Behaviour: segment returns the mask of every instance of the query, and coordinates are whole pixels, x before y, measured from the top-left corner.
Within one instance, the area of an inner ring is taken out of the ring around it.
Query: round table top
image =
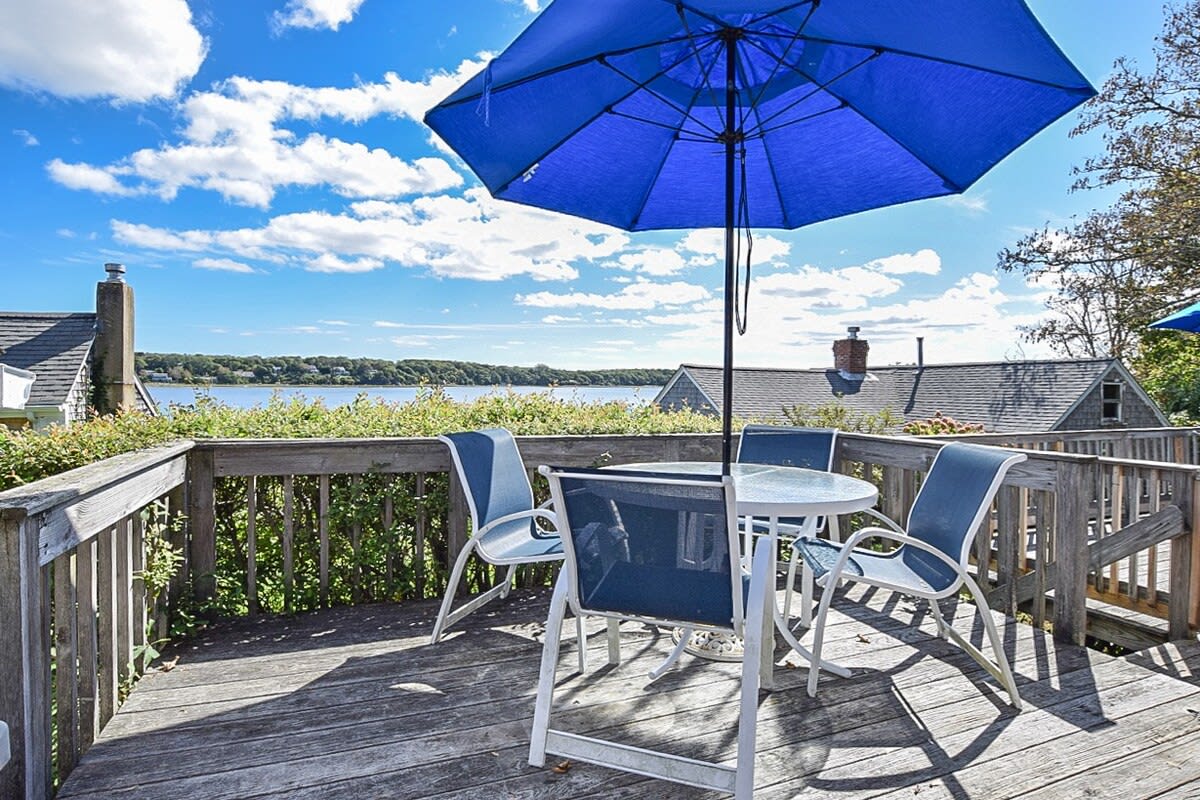
[[[878,490],[870,483],[850,476],[805,468],[744,463],[734,463],[730,465],[735,488],[738,514],[752,516],[770,517],[815,515],[826,516],[852,513],[872,507],[877,500]],[[631,464],[613,465],[614,469],[700,475],[720,475],[721,462],[647,462]]]

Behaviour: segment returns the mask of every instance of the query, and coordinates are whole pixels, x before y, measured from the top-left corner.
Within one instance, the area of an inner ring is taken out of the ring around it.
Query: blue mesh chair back
[[[453,448],[460,466],[474,526],[478,529],[503,516],[532,509],[534,505],[532,492],[521,457],[514,438],[507,430],[498,428],[446,434],[441,437]],[[531,520],[521,525],[533,525]]]
[[[747,425],[742,429],[737,456],[737,462],[785,466],[793,466],[825,471],[831,469],[837,430],[763,425]]]
[[[741,432],[736,460],[740,463],[750,463],[780,466],[792,466],[824,471],[829,471],[832,467],[837,435],[837,429],[810,428],[751,424],[745,426]],[[802,526],[805,522],[805,518],[785,517],[778,520],[782,525]],[[818,530],[824,526],[824,517],[818,517],[815,521]]]
[[[1009,466],[1026,457],[1022,454],[997,448],[952,442],[939,451],[921,488],[909,516],[907,533],[935,547],[965,569],[970,544],[992,501]],[[904,563],[938,591],[958,581],[954,570],[931,554],[912,547],[904,547],[902,556]]]
[[[729,629],[739,626],[743,611],[742,583],[733,510],[732,483],[717,476],[703,477],[656,473],[574,469],[549,472],[572,579],[572,600],[582,612]]]

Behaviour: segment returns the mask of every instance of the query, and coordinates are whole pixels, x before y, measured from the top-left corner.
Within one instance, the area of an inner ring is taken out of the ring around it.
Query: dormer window
[[[1120,423],[1122,419],[1122,405],[1123,383],[1115,381],[1104,381],[1101,388],[1101,422],[1107,424]]]

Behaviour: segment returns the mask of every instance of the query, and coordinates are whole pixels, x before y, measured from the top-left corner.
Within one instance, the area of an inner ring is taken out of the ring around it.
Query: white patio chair
[[[770,553],[766,545],[757,548],[752,581],[741,568],[732,479],[655,473],[542,468],[549,478],[563,536],[566,561],[553,593],[542,658],[529,759],[533,766],[543,766],[547,753],[683,784],[733,793],[740,800],[750,800],[753,794],[756,719],[761,648],[770,645],[763,637],[767,572]],[[559,646],[559,631],[568,606],[576,613],[669,627],[679,626],[724,631],[745,637],[745,655],[743,660],[736,765],[719,764],[556,729],[551,720]],[[721,552],[725,558],[695,558],[699,552]]]
[[[1022,708],[1015,680],[983,591],[967,571],[970,547],[1009,468],[1027,459],[1023,452],[954,442],[939,450],[910,512],[906,530],[889,521],[891,528],[867,527],[855,532],[843,545],[810,537],[798,538],[793,545],[793,564],[787,584],[791,592],[797,559],[803,563],[802,590],[802,619],[810,620],[814,583],[823,589],[815,624],[812,651],[815,662],[820,660],[827,614],[839,581],[863,583],[927,599],[940,636],[956,643],[1003,685],[1016,709]],[[991,660],[943,619],[937,600],[955,595],[964,584],[970,590],[987,632],[995,660]],[[886,554],[857,548],[860,543],[877,537],[901,545]],[[808,695],[816,695],[819,672],[811,669],[808,679]]]
[[[517,565],[562,560],[563,548],[557,529],[557,519],[548,502],[536,507],[523,460],[515,440],[508,430],[498,428],[441,435],[437,438],[448,445],[456,469],[464,488],[473,532],[454,564],[431,638],[431,644],[438,643],[448,627],[495,598],[505,598],[509,594]],[[453,600],[466,565],[473,553],[492,565],[508,567],[501,582],[452,611]],[[586,639],[582,619],[576,619],[580,672],[586,670]],[[548,531],[538,524],[539,519],[554,528]]]

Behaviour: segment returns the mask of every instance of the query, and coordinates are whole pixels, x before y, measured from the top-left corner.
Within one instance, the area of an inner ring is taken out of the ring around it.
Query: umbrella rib
[[[493,85],[489,91],[493,94],[511,89],[562,72],[577,68],[602,59],[621,56],[652,48],[681,43],[688,41],[689,36],[676,36],[631,47],[600,53],[555,66],[505,83]],[[437,108],[449,108],[478,100],[485,93],[481,90],[451,101],[443,101]]]
[[[681,22],[687,35],[687,39],[691,46],[697,62],[705,79],[701,86],[707,86],[713,106],[719,107],[720,99],[708,78],[716,62],[716,59],[706,68],[702,58],[700,48],[684,13],[685,4],[679,2],[676,7]],[[708,18],[694,9],[690,9],[695,13],[703,17]],[[732,120],[727,120],[727,126],[732,123]]]
[[[795,44],[803,38],[803,32],[818,5],[813,4],[802,22],[798,25],[794,34],[789,40],[782,54],[778,56],[771,56],[775,63],[770,75],[763,81],[759,93],[750,101],[750,107],[755,108],[762,99],[771,83],[779,72]],[[766,49],[759,47],[760,51]]]
[[[506,190],[516,178],[526,174],[529,169],[598,118],[601,114],[614,112],[615,105],[627,99],[638,91],[646,88],[646,84],[666,74],[666,70],[676,66],[689,56],[685,56],[680,62],[663,69],[643,82],[634,82],[634,86],[625,94],[583,121],[573,130],[563,136],[536,158],[514,173],[513,177],[501,184],[492,194],[498,194]],[[620,76],[632,81],[619,70],[614,70]],[[692,119],[691,115],[684,111],[685,117]],[[612,67],[604,63],[606,59],[599,62],[607,66]],[[649,91],[652,96],[656,93]]]
[[[789,69],[809,81],[814,87],[811,91],[800,97],[759,122],[760,132],[770,122],[823,91],[831,93],[829,87],[835,82],[842,79],[879,56],[879,52],[874,52],[858,63],[851,66],[823,83],[819,82],[795,65],[791,64],[787,65]],[[758,44],[751,42],[755,47],[768,55],[772,55]],[[842,107],[848,104],[842,99]]]
[[[876,121],[872,119],[860,109],[851,104],[845,97],[838,94],[834,89],[828,86],[824,89],[840,101],[844,106],[851,109],[863,119],[932,172],[948,186],[953,188],[955,192],[964,192],[967,186],[960,185],[957,181],[951,180],[942,170],[931,164],[927,160],[916,153],[909,145],[897,138],[888,130],[879,125]],[[807,74],[797,68],[799,72],[812,80]]]
[[[772,177],[771,184],[776,194],[785,227],[790,228],[794,227],[790,223],[788,210],[779,180],[765,135],[766,131],[762,129],[762,124],[760,120],[758,129],[763,132],[761,138],[764,156],[766,160],[767,167]],[[750,109],[755,118],[759,116],[759,108],[755,106]]]
[[[645,90],[648,95],[658,100],[675,112],[692,121],[711,134],[715,139],[720,133],[706,124],[700,119],[692,115],[689,109],[675,103],[665,96],[649,87],[649,83],[665,75],[670,71],[692,57],[686,55],[674,63],[666,67],[644,82],[640,82],[610,63],[606,60],[601,63],[636,86],[639,89]],[[613,109],[609,112],[652,124],[666,125],[619,112]],[[691,103],[694,105],[695,95]]]
[[[887,54],[913,58],[964,68],[1065,91],[1084,92],[1092,91],[1090,86],[1071,86],[1033,77],[1017,74],[994,68],[882,45],[851,42],[820,37],[806,36],[805,40],[821,44],[864,49],[868,49]],[[785,35],[767,31],[755,31],[758,36],[781,38],[790,38]]]

